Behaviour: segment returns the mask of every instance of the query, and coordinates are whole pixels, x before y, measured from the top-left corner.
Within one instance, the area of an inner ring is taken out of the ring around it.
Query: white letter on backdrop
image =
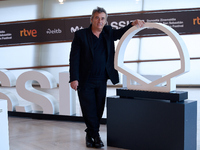
[[[38,71],[30,71],[22,73],[18,78],[16,84],[16,88],[19,95],[20,96],[26,100],[34,103],[42,107],[44,115],[45,114],[53,114],[58,113],[59,109],[58,102],[53,96],[44,92],[37,90],[36,89],[32,87],[32,81],[34,80],[38,82],[40,84],[41,88],[52,88],[57,87],[57,84],[55,78],[49,72],[41,70],[36,70]]]
[[[17,97],[12,93],[6,90],[0,90],[0,99],[4,99],[7,100],[8,104],[8,111],[15,111],[15,106],[19,105],[19,103]],[[0,70],[0,76],[1,86],[4,87],[8,87],[15,86],[16,82],[16,78],[15,77],[10,71],[3,69],[4,70]]]
[[[74,115],[76,112],[76,92],[74,90],[70,88],[69,79],[69,72],[60,72],[59,75],[59,96],[60,106],[60,110],[59,115]]]

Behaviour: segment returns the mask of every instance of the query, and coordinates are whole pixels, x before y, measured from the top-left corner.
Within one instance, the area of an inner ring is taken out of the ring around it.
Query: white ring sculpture
[[[174,76],[175,77],[176,77],[180,75],[189,71],[190,67],[190,60],[188,51],[186,46],[184,42],[180,36],[175,30],[168,26],[164,24],[158,23],[145,23],[143,27],[139,28],[139,27],[134,26],[127,31],[122,37],[119,42],[116,49],[115,55],[114,66],[115,64],[115,69],[127,76],[127,88],[129,89],[140,90],[149,91],[166,92],[170,92],[176,90],[176,85]],[[135,34],[142,30],[148,28],[155,28],[160,30],[167,34],[173,41],[175,44],[178,50],[180,58],[181,64],[181,68],[163,77],[152,82],[146,78],[135,72],[124,65],[124,56],[126,48],[129,42]],[[131,85],[130,83],[130,79],[132,79],[138,83],[141,85]],[[165,86],[159,87],[155,85],[165,82],[168,84]]]

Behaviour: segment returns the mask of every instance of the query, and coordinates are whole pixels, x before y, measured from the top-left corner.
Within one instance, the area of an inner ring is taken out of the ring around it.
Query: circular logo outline
[[[175,30],[168,26],[164,24],[158,23],[145,23],[143,27],[140,28],[135,26],[131,27],[128,31],[127,30],[121,38],[117,46],[115,54],[114,65],[116,70],[127,76],[127,88],[130,89],[139,90],[152,91],[169,92],[175,90],[176,88],[175,78],[173,78],[188,72],[190,69],[190,59],[188,51],[186,46],[184,42],[180,36]],[[181,64],[181,65],[180,69],[168,74],[161,78],[151,82],[151,81],[137,73],[125,66],[123,62],[124,58],[125,51],[128,44],[132,37],[140,31],[145,29],[147,28],[155,28],[160,30],[168,35],[172,40],[175,44],[178,50],[180,58]],[[141,85],[131,85],[129,81],[131,79],[132,79],[138,83]],[[164,82],[168,82],[166,86],[158,87],[157,85]]]

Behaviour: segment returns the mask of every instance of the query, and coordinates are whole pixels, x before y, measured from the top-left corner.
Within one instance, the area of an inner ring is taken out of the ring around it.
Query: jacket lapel
[[[88,27],[86,31],[87,33],[87,38],[90,49],[93,57],[94,57],[94,52],[93,48],[94,50],[93,46],[93,42],[91,30],[91,24],[89,28]]]
[[[110,53],[110,48],[109,50],[110,44],[109,40],[110,42],[108,35],[107,36],[106,32],[102,31],[103,32],[103,36],[105,40],[106,44],[107,52],[107,60],[108,60]]]

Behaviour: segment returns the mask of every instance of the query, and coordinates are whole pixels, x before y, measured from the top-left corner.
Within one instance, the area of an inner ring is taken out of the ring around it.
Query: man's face
[[[93,29],[102,30],[107,21],[106,14],[104,12],[100,13],[96,12],[91,20],[92,26]]]

